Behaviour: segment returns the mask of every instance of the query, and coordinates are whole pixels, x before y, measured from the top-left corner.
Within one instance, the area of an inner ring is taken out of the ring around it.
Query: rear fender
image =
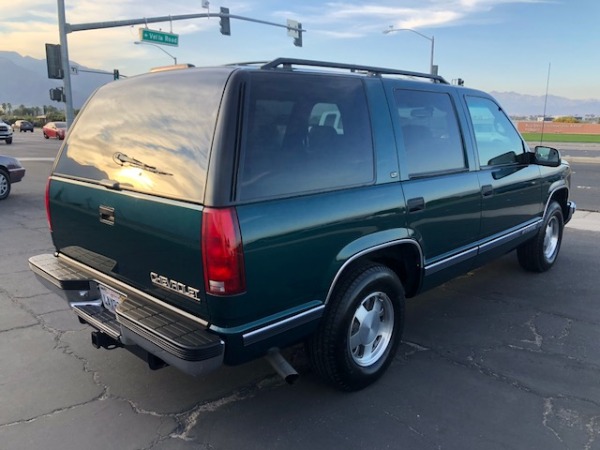
[[[371,262],[381,263],[391,268],[398,276],[402,282],[408,298],[414,295],[418,292],[423,276],[423,254],[418,242],[409,236],[409,231],[405,229],[393,229],[375,233],[361,238],[347,245],[338,254],[337,261],[344,261],[331,276],[332,281],[329,288],[326,299],[326,305],[333,295],[336,288],[345,275],[356,267]]]

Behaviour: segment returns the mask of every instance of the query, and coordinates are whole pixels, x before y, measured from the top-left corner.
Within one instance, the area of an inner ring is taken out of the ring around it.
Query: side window
[[[487,98],[470,96],[466,99],[473,127],[481,166],[492,166],[517,163],[517,156],[525,152],[524,143],[510,120],[496,103]]]
[[[312,75],[254,73],[250,75],[249,92],[245,107],[237,193],[239,200],[250,200],[334,189],[371,183],[374,179],[374,160],[370,121],[363,85],[361,79]]]
[[[409,177],[432,175],[442,172],[457,171],[467,169],[463,144],[454,106],[449,95],[445,93],[425,91],[407,90],[395,90],[395,97],[399,121],[401,126]]]

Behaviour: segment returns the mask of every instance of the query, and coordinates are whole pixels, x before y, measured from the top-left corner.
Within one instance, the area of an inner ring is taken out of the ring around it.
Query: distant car
[[[11,126],[6,123],[4,123],[1,118],[0,121],[0,140],[4,140],[6,144],[12,144],[13,134]]]
[[[26,132],[28,131],[33,132],[34,130],[34,126],[31,122],[24,120],[16,120],[12,127],[13,131],[13,132],[19,130],[19,132]]]
[[[11,184],[21,181],[25,174],[25,170],[17,159],[7,156],[0,155],[0,200],[6,199],[10,193],[11,189]]]
[[[44,125],[42,129],[43,135],[45,139],[52,138],[57,138],[61,140],[65,138],[66,131],[67,125],[66,127],[66,122],[50,122]]]

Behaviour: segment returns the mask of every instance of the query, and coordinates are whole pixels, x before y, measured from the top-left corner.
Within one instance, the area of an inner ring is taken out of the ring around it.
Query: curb
[[[600,212],[585,211],[577,210],[574,215],[570,222],[565,226],[568,228],[573,228],[573,229],[589,231],[600,232]]]

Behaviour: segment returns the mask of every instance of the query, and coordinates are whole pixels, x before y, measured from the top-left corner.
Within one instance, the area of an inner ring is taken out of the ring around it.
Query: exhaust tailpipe
[[[291,365],[281,354],[279,348],[272,348],[267,352],[266,359],[280,376],[290,385],[295,383],[299,377],[299,375],[295,369]]]

